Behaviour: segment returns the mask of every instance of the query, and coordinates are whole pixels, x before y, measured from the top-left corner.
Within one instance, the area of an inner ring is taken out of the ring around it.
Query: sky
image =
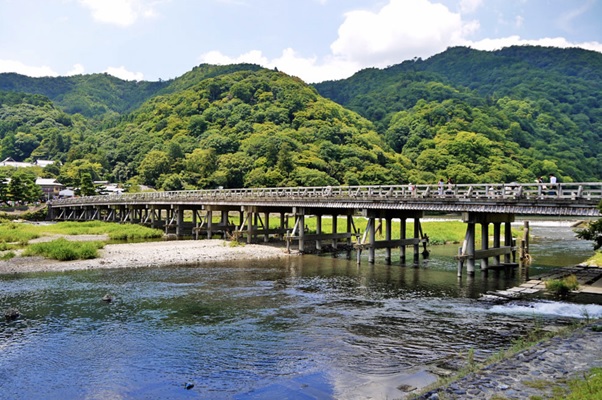
[[[536,45],[560,47],[579,47],[602,53],[602,0],[0,0],[0,72],[15,72],[33,77],[78,75],[105,72],[123,79],[153,81],[174,79],[202,63],[225,64],[248,62],[279,70],[312,83],[347,78],[363,68],[382,68],[419,57],[425,59],[454,46],[467,46],[481,50],[494,50],[513,45]]]

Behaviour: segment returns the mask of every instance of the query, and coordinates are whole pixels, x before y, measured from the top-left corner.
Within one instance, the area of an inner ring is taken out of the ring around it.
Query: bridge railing
[[[362,186],[290,187],[253,188],[177,191],[147,192],[55,199],[50,201],[51,206],[61,206],[106,203],[136,203],[206,201],[267,201],[312,199],[355,200],[393,200],[416,201],[420,199],[437,199],[441,201],[456,201],[489,200],[493,201],[522,199],[547,201],[554,200],[571,200],[602,201],[602,182],[587,182],[585,183],[559,183],[552,186],[548,183],[458,184],[440,186],[436,184]]]

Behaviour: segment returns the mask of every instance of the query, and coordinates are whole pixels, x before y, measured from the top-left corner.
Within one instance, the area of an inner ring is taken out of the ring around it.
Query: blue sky
[[[164,80],[178,77],[200,63],[223,64],[250,62],[281,70],[311,83],[344,78],[363,68],[393,65],[415,57],[427,58],[452,46],[462,45],[485,50],[492,50],[515,44],[531,44],[561,47],[579,47],[602,52],[602,0],[0,0],[0,72],[16,72],[31,76],[59,76],[105,72],[129,80]]]

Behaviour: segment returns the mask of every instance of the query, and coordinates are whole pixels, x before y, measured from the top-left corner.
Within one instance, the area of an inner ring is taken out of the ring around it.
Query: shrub
[[[558,297],[566,297],[571,291],[579,288],[579,284],[575,275],[571,275],[562,279],[553,279],[546,282],[546,290],[554,295]]]
[[[69,241],[63,238],[61,238],[48,242],[38,243],[30,245],[23,253],[23,256],[32,256],[39,255],[48,258],[55,259],[61,261],[66,261],[80,259],[90,259],[98,257],[98,249],[103,248],[105,244],[97,241],[83,242]]]

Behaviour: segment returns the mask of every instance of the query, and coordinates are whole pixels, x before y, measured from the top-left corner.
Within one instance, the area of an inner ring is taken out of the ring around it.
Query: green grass
[[[594,255],[592,257],[585,261],[585,264],[595,266],[602,266],[602,251],[596,251]]]
[[[158,238],[163,235],[163,231],[158,229],[154,229],[135,224],[122,224],[109,222],[93,221],[86,222],[61,222],[49,225],[36,225],[41,231],[47,234],[85,235],[96,235],[107,234],[111,240],[128,240]]]
[[[0,260],[2,260],[6,261],[11,259],[15,257],[16,255],[16,253],[12,251],[10,251],[5,253],[0,256]]]
[[[575,275],[571,275],[561,279],[555,279],[549,280],[545,282],[546,290],[550,293],[558,297],[565,298],[572,290],[576,290],[579,288],[579,284]]]
[[[27,244],[28,241],[37,238],[41,236],[41,233],[35,229],[35,225],[28,224],[22,223],[4,222],[0,224],[0,243],[17,243],[23,245]]]
[[[104,248],[104,243],[99,241],[91,241],[85,242],[69,241],[63,238],[61,238],[48,242],[36,243],[29,246],[22,254],[24,256],[41,256],[62,261],[66,261],[82,259],[91,259],[99,257],[98,249]]]

